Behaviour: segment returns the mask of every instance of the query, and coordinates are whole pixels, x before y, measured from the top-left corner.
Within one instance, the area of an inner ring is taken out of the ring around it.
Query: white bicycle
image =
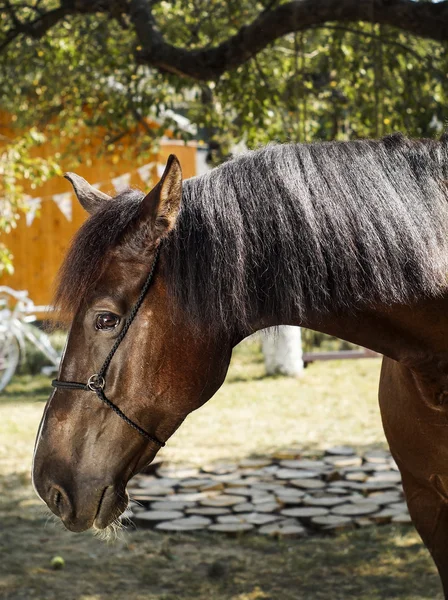
[[[48,312],[51,307],[43,306],[36,306],[28,296],[28,291],[17,291],[5,286],[0,286],[0,392],[8,384],[14,374],[21,359],[25,358],[25,345],[26,339],[45,355],[55,369],[59,366],[61,356],[52,345],[48,336],[32,323],[37,320],[36,313]]]

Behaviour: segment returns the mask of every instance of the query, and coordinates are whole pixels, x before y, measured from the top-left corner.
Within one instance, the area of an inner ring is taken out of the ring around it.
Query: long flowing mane
[[[423,296],[440,294],[447,286],[448,264],[448,145],[446,140],[407,140],[401,133],[375,141],[365,141],[272,145],[236,158],[203,175],[184,181],[182,206],[176,228],[164,243],[168,288],[171,295],[193,320],[221,329],[246,329],[253,319],[271,315],[284,323],[312,311],[337,311],[381,303],[405,303]],[[95,278],[95,271],[108,248],[117,244],[136,214],[143,194],[127,191],[86,222],[78,234],[62,268],[57,301],[67,306],[74,293],[79,298]],[[110,233],[104,238],[104,221],[109,224]],[[85,269],[80,282],[79,267]]]

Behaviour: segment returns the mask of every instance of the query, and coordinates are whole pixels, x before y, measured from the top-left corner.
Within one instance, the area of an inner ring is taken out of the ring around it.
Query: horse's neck
[[[382,306],[341,314],[332,313],[320,314],[309,314],[305,318],[287,323],[282,323],[273,321],[263,323],[256,328],[285,324],[302,326],[338,337],[378,352],[412,367],[423,362],[446,361],[448,370],[448,295],[435,299],[426,299],[407,306]]]

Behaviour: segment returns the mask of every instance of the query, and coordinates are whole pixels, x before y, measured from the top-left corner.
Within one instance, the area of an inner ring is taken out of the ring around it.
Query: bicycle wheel
[[[11,379],[15,372],[19,361],[20,353],[19,342],[12,332],[8,331],[0,331],[0,392],[4,389]]]
[[[22,321],[21,326],[26,338],[37,348],[38,348],[55,367],[59,367],[61,356],[52,345],[50,338],[42,331],[37,327],[29,323],[23,323]]]

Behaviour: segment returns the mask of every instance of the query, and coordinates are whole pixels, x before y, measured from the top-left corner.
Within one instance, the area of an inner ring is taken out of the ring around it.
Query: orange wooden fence
[[[70,220],[62,213],[53,199],[52,195],[73,191],[70,183],[62,177],[57,177],[48,181],[38,189],[32,190],[30,188],[25,190],[30,196],[43,198],[39,213],[30,226],[27,226],[24,214],[20,219],[17,228],[8,234],[3,234],[0,239],[14,255],[14,274],[0,276],[0,285],[8,285],[19,290],[26,289],[35,304],[50,304],[52,295],[54,280],[70,240],[87,216],[73,193],[72,200],[72,216]],[[168,154],[175,153],[181,162],[184,178],[196,175],[197,143],[186,144],[178,140],[168,139],[161,142],[159,153],[154,157],[135,162],[125,159],[114,161],[109,157],[98,158],[92,166],[82,165],[74,170],[87,179],[90,183],[105,182],[100,188],[103,192],[115,194],[112,179],[125,173],[131,173],[130,185],[144,190],[146,187],[136,170],[140,166],[153,162],[159,165],[165,164]],[[156,164],[151,177],[153,182],[158,180]],[[48,150],[44,146],[40,153],[43,157]]]

